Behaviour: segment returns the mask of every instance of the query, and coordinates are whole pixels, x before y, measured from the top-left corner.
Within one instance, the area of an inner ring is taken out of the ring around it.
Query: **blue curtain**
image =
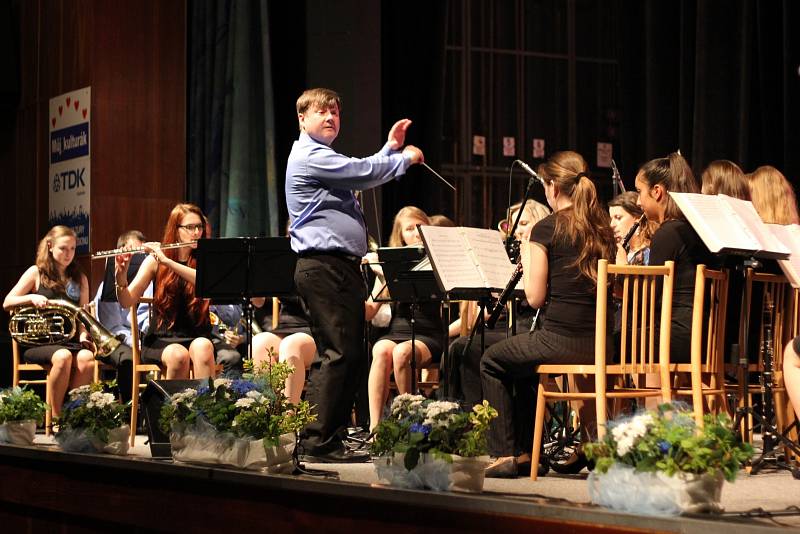
[[[274,104],[272,85],[267,0],[240,2],[208,0],[189,2],[188,171],[189,199],[203,208],[210,220],[216,236],[278,236],[278,198],[274,143],[275,137]]]

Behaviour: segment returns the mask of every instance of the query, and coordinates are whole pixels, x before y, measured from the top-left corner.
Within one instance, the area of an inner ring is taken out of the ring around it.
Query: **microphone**
[[[532,183],[534,179],[536,180],[544,186],[545,184],[544,180],[529,166],[525,162],[521,160],[517,159],[514,163],[516,163],[527,173],[532,177],[529,183],[529,188]]]

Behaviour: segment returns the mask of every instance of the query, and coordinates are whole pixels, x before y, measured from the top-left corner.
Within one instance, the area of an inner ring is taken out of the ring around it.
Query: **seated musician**
[[[480,373],[480,361],[483,353],[479,333],[469,344],[469,337],[458,337],[450,345],[448,354],[456,371],[452,386],[456,392],[456,397],[463,401],[466,408],[480,403],[483,398]],[[521,242],[530,240],[531,231],[536,223],[551,213],[547,207],[533,200],[527,200],[518,225],[514,232],[515,239]],[[515,306],[516,320],[516,332],[525,332],[530,330],[536,312],[524,299]],[[484,333],[485,348],[507,338],[509,325],[507,312],[503,312],[493,329],[487,329]],[[519,213],[521,202],[510,207],[508,218],[502,220],[497,226],[505,239],[508,234]],[[456,322],[460,330],[460,321]],[[485,319],[489,316],[487,312]]]
[[[277,328],[254,335],[252,351],[254,363],[266,362],[271,350],[274,360],[290,363],[294,368],[292,375],[287,378],[285,393],[290,403],[297,404],[301,399],[307,372],[316,354],[316,345],[312,336],[306,312],[299,296],[288,296],[280,298],[280,309]],[[262,308],[265,299],[253,299],[257,307]],[[262,323],[262,327],[268,326]]]
[[[135,278],[129,282],[127,274],[130,254],[116,256],[115,273],[117,296],[121,305],[128,307],[139,300],[150,283],[154,282],[153,316],[149,330],[142,342],[142,361],[163,364],[166,368],[166,379],[189,379],[190,360],[193,367],[195,379],[213,376],[215,364],[214,347],[210,338],[209,301],[195,297],[194,292],[196,269],[196,240],[208,235],[210,231],[207,220],[200,208],[192,204],[180,203],[173,208],[166,223],[163,238],[163,243],[188,245],[162,250],[160,243],[144,243],[144,249],[149,255],[144,261]]]
[[[643,218],[642,208],[638,204],[638,193],[634,191],[628,191],[617,196],[608,203],[611,225],[614,235],[617,248],[616,264],[645,265],[649,264],[649,247],[651,234],[649,222]],[[636,229],[632,231],[633,225],[637,225]],[[628,243],[624,242],[628,236]]]
[[[595,356],[595,315],[597,264],[600,259],[614,260],[615,246],[608,213],[599,207],[595,187],[587,173],[588,166],[583,158],[573,151],[556,152],[538,171],[543,180],[547,200],[554,213],[539,221],[532,229],[530,240],[521,242],[521,260],[523,267],[523,283],[528,303],[535,308],[544,308],[533,331],[514,336],[489,347],[481,361],[481,375],[484,398],[498,411],[499,417],[491,423],[488,438],[490,454],[497,459],[486,469],[486,477],[512,477],[529,472],[533,433],[531,428],[535,407],[534,389],[538,383],[537,365],[544,363],[591,363]],[[587,405],[585,421],[591,420]],[[608,353],[613,353],[609,336]]]
[[[411,305],[407,303],[393,303],[389,331],[376,342],[372,350],[372,361],[368,381],[368,391],[370,411],[370,430],[374,429],[380,421],[388,397],[390,375],[394,372],[395,381],[399,393],[410,393],[412,384],[411,367],[412,348],[411,343]],[[439,302],[426,302],[419,305],[414,314],[414,353],[417,369],[438,364],[443,350],[442,341],[443,327]],[[413,206],[406,206],[399,211],[394,219],[393,228],[389,241],[389,247],[398,247],[422,244],[417,225],[429,225],[429,219],[423,211]],[[371,313],[375,313],[381,303],[370,300],[367,304],[367,319],[371,319]],[[383,284],[379,278],[375,284]]]
[[[69,227],[59,225],[51,228],[38,244],[35,264],[28,268],[4,299],[3,307],[7,312],[18,307],[32,306],[45,310],[52,300],[61,299],[82,307],[89,302],[89,284],[78,263],[74,261],[77,241],[75,232]],[[51,407],[54,416],[59,416],[66,391],[92,382],[94,367],[94,346],[82,325],[78,323],[79,338],[65,341],[58,344],[26,347],[22,355],[25,362],[52,366],[47,379],[52,396]]]
[[[117,371],[117,382],[121,399],[125,402],[129,401],[131,396],[132,360],[132,354],[131,350],[132,338],[129,308],[121,306],[117,300],[114,279],[114,261],[112,257],[107,261],[104,279],[100,284],[94,299],[98,321],[123,343],[103,360],[114,366]],[[117,240],[116,248],[138,248],[142,246],[145,240],[144,236],[139,230],[130,230],[120,235]],[[137,313],[137,320],[140,333],[146,331],[149,318],[149,305],[143,303],[138,306]],[[132,257],[128,270],[128,278],[132,279],[138,271],[145,256],[140,254]],[[145,291],[144,297],[152,297],[152,283]]]
[[[699,193],[699,188],[688,164],[679,153],[671,153],[666,157],[648,161],[638,172],[635,183],[642,209],[648,220],[658,225],[652,237],[650,248],[650,265],[662,265],[667,261],[675,261],[675,275],[673,289],[673,299],[670,361],[674,363],[689,363],[691,354],[690,350],[694,288],[697,264],[714,265],[715,260],[699,236],[687,221],[669,193],[674,192]]]
[[[242,360],[246,346],[243,342],[245,341],[245,331],[242,322],[242,307],[237,304],[212,304],[209,310],[212,315],[212,326],[211,338],[215,348],[215,363],[222,366],[221,377],[231,379],[241,378],[243,370]],[[216,316],[216,325],[213,317]]]

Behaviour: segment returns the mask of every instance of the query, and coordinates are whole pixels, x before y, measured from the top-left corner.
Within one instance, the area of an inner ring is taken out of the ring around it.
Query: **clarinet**
[[[646,221],[646,216],[643,214],[632,226],[627,233],[624,238],[621,245],[625,252],[629,252],[629,243],[632,238],[641,225]]]
[[[517,264],[513,274],[506,286],[500,295],[488,319],[485,324],[487,328],[492,329],[494,328],[511,294],[517,285],[523,274],[523,268],[521,260]]]

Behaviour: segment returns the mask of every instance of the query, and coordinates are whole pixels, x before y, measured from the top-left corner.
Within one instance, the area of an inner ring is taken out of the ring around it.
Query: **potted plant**
[[[104,453],[119,455],[127,455],[128,447],[129,426],[125,423],[128,419],[128,405],[120,403],[114,394],[107,392],[105,388],[113,389],[116,385],[112,383],[95,383],[74,389],[69,392],[69,401],[64,404],[56,423],[59,429],[56,435],[56,439],[62,449],[69,452]]]
[[[32,445],[37,425],[42,425],[48,407],[35,392],[17,386],[0,392],[0,443],[8,443],[18,445]]]
[[[292,472],[294,468],[293,457],[297,433],[315,418],[310,413],[311,406],[305,401],[293,406],[283,393],[286,379],[294,369],[290,364],[265,362],[256,369],[250,367],[242,379],[211,379],[198,388],[188,388],[173,395],[161,409],[160,424],[163,431],[169,433],[173,458],[178,461],[208,465],[219,465],[254,470],[266,469],[270,473]]]
[[[403,394],[393,399],[390,415],[376,426],[371,452],[378,457],[373,461],[380,480],[392,485],[411,488],[426,488],[442,491],[482,492],[485,468],[488,464],[486,434],[490,420],[497,416],[497,412],[485,401],[470,412],[463,411],[458,403],[429,400],[417,395]]]
[[[682,513],[707,511],[719,513],[721,492],[724,481],[733,482],[743,463],[753,455],[753,449],[749,444],[741,442],[731,428],[730,418],[725,414],[717,416],[705,415],[703,428],[697,428],[691,411],[673,404],[663,404],[655,411],[645,412],[610,425],[610,430],[602,441],[586,445],[585,450],[588,459],[595,461],[595,469],[589,476],[589,493],[593,503],[620,510],[653,515],[676,515]]]

